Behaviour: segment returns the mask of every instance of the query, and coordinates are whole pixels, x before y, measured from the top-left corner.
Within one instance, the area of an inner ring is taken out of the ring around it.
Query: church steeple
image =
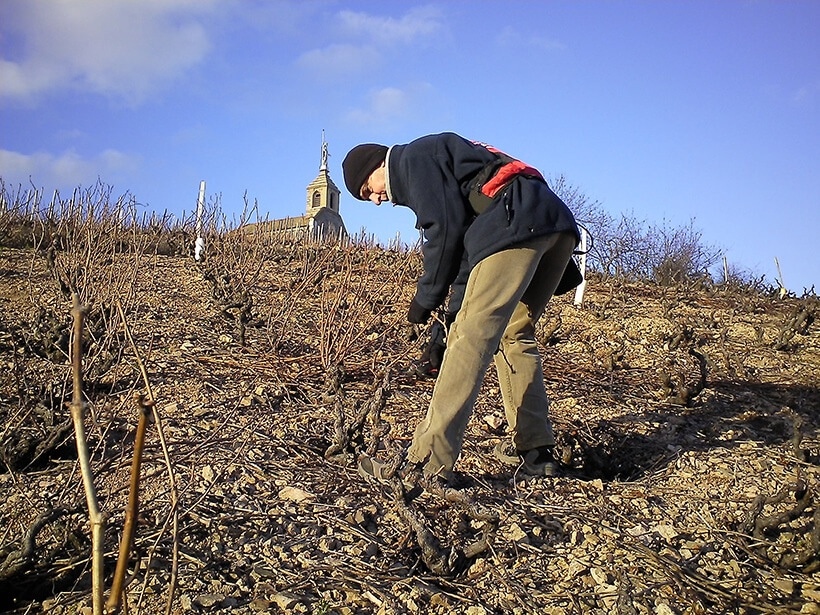
[[[307,205],[306,210],[308,215],[313,215],[320,209],[325,207],[339,215],[339,204],[341,192],[329,176],[328,167],[328,160],[329,156],[327,143],[324,136],[324,131],[322,131],[321,161],[318,176],[307,186]]]
[[[322,130],[321,159],[318,176],[307,187],[307,203],[305,215],[276,220],[242,225],[243,233],[257,232],[261,229],[272,236],[305,237],[312,239],[341,241],[349,237],[344,222],[339,212],[340,191],[330,178],[328,170],[328,147]]]

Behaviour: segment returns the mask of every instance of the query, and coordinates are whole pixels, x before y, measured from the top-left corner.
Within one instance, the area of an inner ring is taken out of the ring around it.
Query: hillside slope
[[[101,266],[84,298],[96,328],[87,341],[86,424],[101,507],[108,515],[106,548],[112,571],[122,525],[136,414],[133,392],[147,393],[137,360],[143,361],[161,422],[150,429],[144,465],[134,576],[127,588],[129,613],[164,613],[171,585],[176,587],[171,613],[660,613],[820,613],[820,319],[817,297],[777,299],[718,288],[671,288],[591,279],[582,308],[574,307],[569,295],[552,301],[539,332],[553,417],[568,477],[525,480],[493,457],[493,448],[504,435],[504,416],[494,374],[489,373],[467,435],[455,497],[396,498],[397,486],[370,483],[357,475],[354,459],[359,450],[381,448],[387,456],[405,447],[429,400],[434,382],[412,375],[426,333],[403,322],[420,264],[416,254],[370,248],[288,245],[257,247],[256,260],[222,249],[201,266],[183,257],[126,254]],[[2,249],[0,253],[0,418],[2,422],[0,485],[0,600],[5,612],[67,614],[91,604],[87,514],[65,402],[70,399],[70,367],[65,354],[70,306],[46,257],[29,250]],[[120,294],[103,294],[104,279],[114,279]],[[116,299],[124,306],[125,324],[113,306]]]

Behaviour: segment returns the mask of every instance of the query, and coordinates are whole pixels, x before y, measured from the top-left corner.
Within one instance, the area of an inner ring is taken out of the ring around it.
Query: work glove
[[[418,303],[414,297],[409,308],[407,316],[407,320],[412,323],[419,324],[425,324],[431,316],[432,310],[423,307]]]
[[[444,324],[438,319],[431,325],[429,335],[430,339],[419,360],[416,364],[415,372],[418,377],[423,378],[436,378],[440,369],[446,347],[446,337],[449,331],[450,326],[455,319],[456,313],[447,313],[444,317]]]
[[[440,321],[436,319],[430,328],[430,339],[420,358],[416,363],[415,371],[417,376],[421,378],[436,378],[439,372],[446,347],[445,334],[444,328]]]

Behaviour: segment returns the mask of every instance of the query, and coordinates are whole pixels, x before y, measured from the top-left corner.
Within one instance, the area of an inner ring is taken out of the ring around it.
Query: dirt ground
[[[420,265],[417,254],[373,248],[292,245],[270,249],[246,278],[224,251],[203,266],[183,256],[127,255],[107,266],[130,273],[113,299],[98,287],[85,291],[90,315],[85,363],[86,429],[100,507],[106,515],[106,588],[110,583],[122,530],[138,411],[133,393],[150,395],[139,367],[143,364],[157,416],[149,428],[141,474],[140,509],[126,594],[127,613],[448,613],[577,614],[820,613],[820,302],[813,296],[781,298],[700,284],[674,288],[591,278],[581,307],[568,294],[552,300],[539,331],[552,416],[567,475],[530,480],[492,455],[506,428],[495,375],[489,372],[466,437],[454,494],[403,493],[400,484],[370,482],[357,475],[355,455],[368,448],[388,457],[404,448],[428,404],[434,381],[413,374],[427,331],[403,323]],[[88,514],[70,421],[71,369],[67,354],[71,307],[45,254],[6,248],[0,251],[0,611],[10,613],[91,614],[91,570]]]

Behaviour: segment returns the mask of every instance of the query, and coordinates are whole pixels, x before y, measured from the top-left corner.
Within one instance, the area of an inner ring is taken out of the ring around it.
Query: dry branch
[[[73,321],[72,360],[73,394],[71,405],[71,412],[74,425],[76,444],[88,509],[92,535],[92,602],[94,615],[103,615],[104,566],[104,518],[99,508],[92,469],[90,463],[90,457],[85,435],[84,418],[85,405],[82,392],[82,334],[85,309],[80,303],[79,295],[75,292],[72,297],[73,303],[72,311]]]
[[[130,354],[122,339],[126,313],[133,322],[155,391],[176,397],[161,405],[168,441],[148,433],[140,497],[141,521],[134,539],[142,588],[127,584],[125,605],[136,615],[203,609],[213,613],[275,609],[280,600],[295,612],[419,613],[496,612],[663,612],[664,603],[674,612],[787,613],[817,603],[817,501],[797,512],[795,495],[763,505],[757,519],[771,520],[759,538],[734,531],[756,493],[776,493],[800,471],[816,499],[818,337],[814,325],[796,332],[786,354],[772,348],[781,324],[799,300],[756,295],[744,301],[729,292],[671,288],[661,300],[656,286],[633,283],[592,287],[585,309],[574,309],[558,300],[549,306],[542,331],[560,321],[559,335],[541,336],[558,442],[576,473],[566,478],[525,480],[495,459],[491,451],[504,430],[501,399],[492,373],[478,401],[458,469],[468,488],[449,491],[403,479],[402,515],[390,491],[364,485],[352,466],[328,463],[322,454],[335,443],[343,462],[362,449],[381,457],[405,446],[433,387],[432,381],[415,379],[410,367],[422,348],[399,328],[419,265],[418,255],[282,242],[271,246],[253,293],[255,309],[271,310],[268,325],[242,349],[217,338],[207,284],[191,273],[192,259],[154,257],[152,275],[138,274],[139,305],[84,320],[85,361],[112,330],[110,349]],[[0,265],[12,281],[0,290],[0,362],[18,367],[0,376],[0,419],[27,422],[23,435],[36,441],[62,421],[54,409],[69,397],[65,365],[71,347],[56,280],[29,251],[2,250]],[[45,510],[77,507],[78,483],[59,449],[36,465],[0,473],[0,489],[9,499],[0,513],[0,561],[31,544],[18,605],[31,611],[75,611],[88,602],[86,542],[74,513],[33,529],[30,522]],[[128,439],[117,411],[130,403],[130,390],[152,391],[142,365],[144,385],[135,383],[129,365],[117,363],[103,381],[114,394],[103,396],[86,368],[84,393],[100,416],[93,469],[104,508],[126,498]],[[50,359],[19,342],[29,298],[45,310],[41,338],[59,346]],[[675,407],[658,395],[657,372],[665,368],[673,385],[695,390],[708,374],[708,386],[689,408]],[[36,228],[54,238],[54,264],[72,256],[58,230]],[[295,502],[278,495],[284,485],[301,491],[309,499]],[[771,419],[784,406],[794,410],[793,422]],[[665,560],[636,550],[626,534]],[[334,366],[344,369],[344,378],[324,380]],[[498,518],[497,524],[479,518],[483,507]],[[94,309],[102,303],[81,293],[80,300]],[[709,370],[688,350],[693,343]],[[48,336],[54,323],[64,338]],[[19,278],[23,300],[13,295]]]
[[[54,508],[39,515],[28,528],[23,538],[20,549],[10,552],[0,566],[0,581],[8,580],[28,570],[33,562],[36,550],[36,538],[39,532],[49,523],[68,513],[65,508]]]
[[[129,495],[116,569],[109,598],[106,604],[107,613],[118,613],[120,608],[129,558],[136,528],[139,506],[140,471],[148,419],[154,405],[153,401],[147,400],[141,395],[136,393],[135,398],[136,405],[139,412],[139,420],[136,432],[130,479]]]
[[[175,595],[178,571],[179,557],[179,497],[174,470],[171,460],[161,417],[157,409],[151,385],[145,365],[131,333],[122,305],[118,303],[117,307],[121,317],[126,336],[134,354],[147,392],[147,399],[146,403],[141,403],[140,426],[144,428],[143,417],[147,421],[145,410],[149,408],[156,426],[164,461],[168,474],[171,509],[162,532],[170,521],[172,528],[172,535],[173,541],[171,574],[166,605],[166,615],[170,615]],[[134,476],[134,472],[132,472],[132,483]]]

